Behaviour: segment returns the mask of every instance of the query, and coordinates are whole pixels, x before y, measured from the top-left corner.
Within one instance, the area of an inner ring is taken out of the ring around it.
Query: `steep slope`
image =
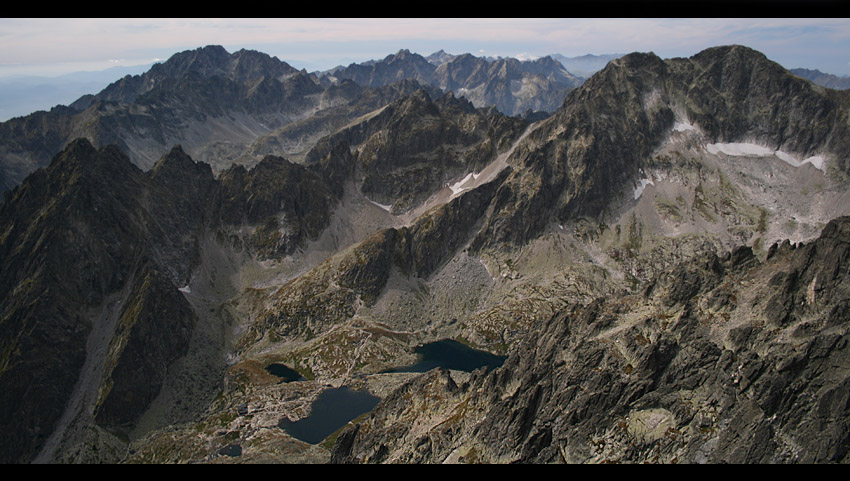
[[[176,376],[195,377],[193,386],[184,386],[187,405],[203,401],[225,364],[222,358],[209,362],[225,349],[226,336],[210,334],[223,329],[220,318],[210,314],[224,298],[199,298],[189,288],[205,281],[215,286],[216,271],[208,272],[210,256],[225,249],[238,265],[250,259],[283,258],[324,230],[341,193],[345,171],[330,158],[309,168],[269,156],[250,171],[236,165],[215,180],[209,165],[195,162],[177,146],[145,173],[114,146],[96,150],[86,139],[80,139],[6,195],[2,205],[3,313],[4,338],[2,345],[3,426],[17,442],[3,445],[3,459],[9,462],[31,461],[40,450],[39,461],[117,460],[124,453],[116,447],[111,455],[95,451],[120,444],[159,395],[161,387]],[[200,364],[176,366],[177,361],[191,352]],[[220,241],[210,254],[210,237]],[[339,162],[346,162],[348,152],[340,152]],[[197,369],[208,369],[213,376],[198,374]],[[180,404],[180,397],[167,402]]]
[[[307,154],[323,137],[336,132],[365,117],[370,116],[387,105],[416,91],[425,88],[429,91],[429,95],[435,98],[441,96],[437,90],[420,84],[414,80],[403,80],[375,88],[363,87],[351,80],[344,80],[343,82],[327,87],[321,94],[319,101],[319,110],[308,117],[292,122],[259,137],[253,141],[244,153],[233,161],[237,164],[250,167],[267,155],[282,155],[294,162],[303,163]]]
[[[307,157],[308,163],[343,143],[356,151],[355,177],[361,192],[374,202],[397,214],[408,211],[420,204],[450,181],[460,178],[472,171],[480,171],[518,137],[525,125],[523,120],[508,117],[491,110],[477,110],[468,101],[446,94],[434,100],[424,88],[387,105],[379,111],[321,140]]]
[[[382,86],[405,79],[414,80],[422,84],[432,84],[434,77],[434,66],[423,57],[406,49],[401,49],[397,53],[388,55],[382,60],[360,64],[351,64],[347,67],[335,69],[326,80],[331,82],[343,79],[350,79],[361,85],[372,87]]]

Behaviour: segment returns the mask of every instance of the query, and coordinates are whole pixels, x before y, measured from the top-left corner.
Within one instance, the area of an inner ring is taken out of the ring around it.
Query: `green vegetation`
[[[762,207],[758,207],[759,212],[759,216],[757,226],[757,232],[763,234],[767,231],[768,225],[768,217],[769,213],[766,209]]]
[[[680,206],[687,208],[685,202],[681,195],[674,201],[670,200],[666,198],[658,196],[655,200],[655,206],[661,216],[674,221],[675,222],[681,222],[685,220],[680,210]]]

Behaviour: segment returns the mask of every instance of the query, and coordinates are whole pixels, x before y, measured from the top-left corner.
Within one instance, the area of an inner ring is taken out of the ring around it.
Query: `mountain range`
[[[801,68],[789,70],[794,74],[807,79],[817,84],[828,88],[839,89],[839,90],[850,89],[850,78],[846,77],[839,77],[835,75],[823,73],[818,70],[805,69]]]
[[[848,462],[849,451],[850,201],[850,92],[817,86],[745,46],[712,47],[688,58],[662,59],[649,52],[617,56],[587,79],[572,74],[552,56],[529,62],[437,53],[427,58],[403,50],[380,60],[308,74],[263,53],[210,46],[183,52],[78,101],[0,124],[3,197],[0,207],[0,349],[0,458],[3,462],[248,463],[470,463],[629,462],[697,463]],[[321,400],[349,389],[381,400],[316,443],[298,437],[288,426],[319,416]],[[423,373],[405,370],[423,347],[449,340],[496,355],[502,364],[474,369],[440,366]],[[282,380],[269,368],[283,364],[298,373],[298,380]]]

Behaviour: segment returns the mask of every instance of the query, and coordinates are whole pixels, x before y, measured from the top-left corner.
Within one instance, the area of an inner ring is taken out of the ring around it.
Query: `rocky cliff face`
[[[446,94],[434,99],[423,89],[387,105],[375,115],[322,140],[308,157],[308,163],[330,149],[343,144],[356,151],[355,174],[361,192],[376,203],[389,206],[390,212],[399,213],[411,210],[424,202],[428,197],[448,183],[473,171],[480,171],[519,136],[526,123],[518,119],[510,118],[493,111],[478,111],[467,101]]]

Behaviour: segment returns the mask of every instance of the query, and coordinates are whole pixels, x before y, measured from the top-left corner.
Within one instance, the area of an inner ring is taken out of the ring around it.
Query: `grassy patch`
[[[662,217],[677,222],[682,222],[684,219],[679,208],[679,201],[682,200],[681,196],[675,201],[674,201],[661,197],[657,197],[655,200],[656,209]]]

